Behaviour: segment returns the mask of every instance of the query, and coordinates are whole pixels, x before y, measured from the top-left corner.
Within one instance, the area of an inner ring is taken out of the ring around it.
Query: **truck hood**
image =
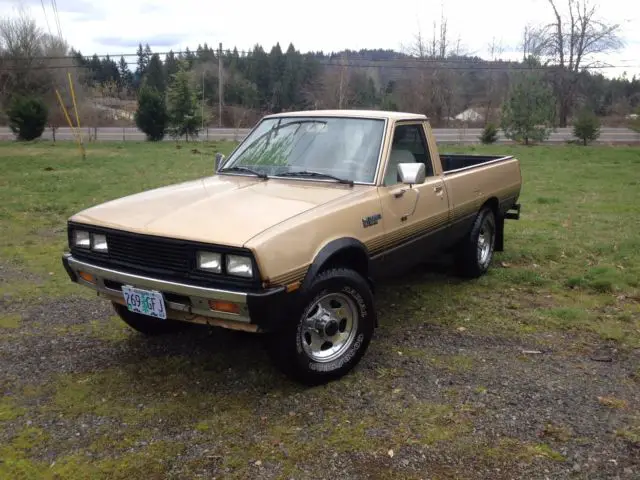
[[[346,185],[323,182],[271,179],[265,181],[251,177],[224,175],[219,175],[202,179],[164,187],[124,197],[86,209],[71,217],[71,221],[139,233],[241,247],[253,237],[271,227],[313,208],[363,189],[358,186],[350,187]]]

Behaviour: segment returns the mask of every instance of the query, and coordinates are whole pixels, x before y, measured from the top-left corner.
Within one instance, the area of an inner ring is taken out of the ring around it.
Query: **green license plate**
[[[162,293],[157,291],[153,291],[136,288],[131,286],[123,285],[122,288],[123,295],[128,309],[132,312],[141,314],[161,319],[167,319],[164,299]]]

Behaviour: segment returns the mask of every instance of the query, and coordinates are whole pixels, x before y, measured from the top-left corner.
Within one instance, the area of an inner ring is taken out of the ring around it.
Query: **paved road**
[[[479,143],[478,138],[482,130],[478,128],[468,129],[442,128],[433,130],[438,142],[443,143]],[[97,140],[102,141],[145,141],[145,135],[135,127],[102,127],[97,129]],[[626,128],[602,128],[598,143],[640,143],[640,134]],[[246,129],[217,128],[208,128],[201,137],[208,140],[241,140],[250,131]],[[562,143],[573,139],[572,128],[563,128],[553,132],[546,143]],[[69,128],[60,128],[56,133],[56,140],[72,140],[73,136]],[[0,140],[10,140],[15,138],[7,127],[0,127]],[[90,130],[92,138],[94,134],[93,129],[83,128],[83,135],[87,140]],[[52,139],[51,132],[48,128],[43,135],[43,139]],[[505,143],[506,139],[500,134],[498,143]],[[165,137],[165,141],[171,141],[171,137]]]

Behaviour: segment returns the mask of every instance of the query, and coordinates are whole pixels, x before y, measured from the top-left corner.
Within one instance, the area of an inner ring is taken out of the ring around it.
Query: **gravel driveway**
[[[498,479],[525,478],[640,478],[640,354],[586,335],[575,336],[554,332],[519,335],[488,335],[475,329],[439,324],[410,302],[400,307],[401,287],[390,285],[379,299],[383,321],[367,354],[354,374],[328,385],[307,390],[281,377],[270,365],[259,338],[246,334],[197,328],[179,335],[147,339],[127,328],[114,314],[108,302],[88,297],[45,299],[32,307],[7,299],[0,305],[0,389],[0,475],[4,478],[277,478],[487,478]]]

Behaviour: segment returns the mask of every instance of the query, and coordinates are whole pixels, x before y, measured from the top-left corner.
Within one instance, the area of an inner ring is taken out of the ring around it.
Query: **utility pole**
[[[203,68],[202,75],[202,95],[201,110],[202,130],[204,130],[204,115],[205,95],[205,73]]]
[[[219,77],[219,126],[221,129],[222,125],[223,100],[224,97],[223,94],[223,72],[222,49],[222,43],[219,43],[218,59],[219,73],[218,71]]]

